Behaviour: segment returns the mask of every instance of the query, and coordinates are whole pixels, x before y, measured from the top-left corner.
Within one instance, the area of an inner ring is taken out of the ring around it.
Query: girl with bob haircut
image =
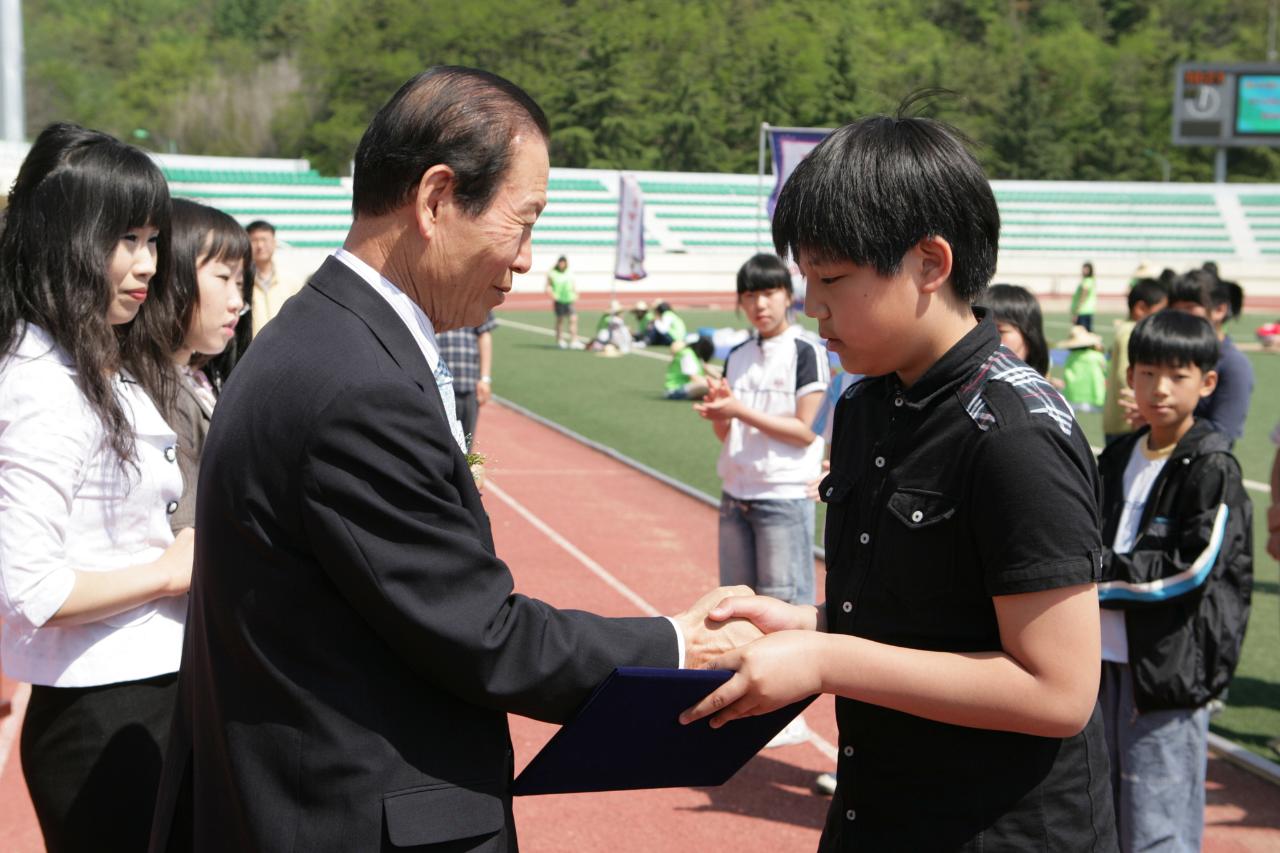
[[[185,482],[177,511],[169,519],[174,532],[195,524],[196,479],[202,450],[221,383],[240,354],[238,337],[243,330],[238,329],[246,305],[245,292],[251,292],[253,264],[249,235],[237,221],[223,212],[187,199],[173,200],[172,231],[174,321],[169,338],[178,375],[177,392],[167,418],[178,436],[178,463]]]
[[[1042,313],[1037,299],[1030,291],[1018,285],[994,284],[989,287],[978,303],[987,308],[1001,335],[1002,343],[1019,358],[1041,374],[1047,376],[1049,372],[1049,359],[1048,346],[1044,335]]]
[[[727,354],[722,378],[710,377],[704,400],[693,408],[710,423],[722,447],[716,470],[723,482],[718,530],[720,584],[744,586],[795,605],[812,605],[815,599],[813,548],[816,506],[808,496],[808,484],[820,477],[824,442],[811,428],[830,381],[829,361],[817,341],[805,333],[792,316],[793,285],[787,265],[776,255],[760,253],[746,260],[737,274],[738,305],[756,333]],[[771,744],[778,747],[807,738],[807,726],[799,716]]]
[[[163,173],[144,153],[107,135],[70,124],[53,124],[37,137],[15,180],[0,240],[0,549],[0,656],[8,676],[33,684],[20,743],[23,769],[48,851],[145,850],[175,695],[192,558],[193,533],[174,536],[168,523],[182,488],[173,432],[160,414],[173,398],[174,373],[167,343],[173,313],[168,285],[170,197]]]

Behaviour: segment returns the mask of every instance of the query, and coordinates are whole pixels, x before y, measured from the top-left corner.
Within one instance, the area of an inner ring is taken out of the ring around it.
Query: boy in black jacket
[[[1240,653],[1248,617],[1252,584],[1251,505],[1227,436],[1193,414],[1198,403],[1215,389],[1219,342],[1207,320],[1179,312],[1163,311],[1141,320],[1130,337],[1128,380],[1149,426],[1108,446],[1099,461],[1103,492],[1104,582],[1098,586],[1102,604],[1103,662],[1101,694],[1112,773],[1118,829],[1122,851],[1155,849],[1200,850],[1203,823],[1209,701],[1225,692]]]

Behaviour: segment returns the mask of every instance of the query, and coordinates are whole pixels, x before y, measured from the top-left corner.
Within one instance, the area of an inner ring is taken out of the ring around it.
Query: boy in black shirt
[[[1128,380],[1147,427],[1110,445],[1099,460],[1103,489],[1104,581],[1101,585],[1103,669],[1101,694],[1122,850],[1200,850],[1203,829],[1209,701],[1224,693],[1239,659],[1249,612],[1252,583],[1251,505],[1227,435],[1193,413],[1216,386],[1220,344],[1208,320],[1177,311],[1161,311],[1140,321],[1128,341]]]
[[[773,225],[778,254],[791,253],[808,279],[806,309],[847,371],[869,375],[837,403],[830,472],[819,488],[828,505],[826,605],[804,608],[761,597],[728,599],[712,617],[748,616],[770,635],[717,661],[738,674],[682,717],[686,722],[711,713],[713,727],[818,692],[836,693],[840,741],[838,785],[821,843],[821,850],[1114,850],[1116,845],[1102,723],[1097,707],[1099,630],[1096,587],[1101,549],[1097,519],[1097,472],[1087,443],[1062,397],[1036,372],[1003,348],[993,321],[971,306],[995,270],[999,217],[988,181],[955,132],[937,121],[900,115],[862,119],[834,132],[799,165],[780,194]]]

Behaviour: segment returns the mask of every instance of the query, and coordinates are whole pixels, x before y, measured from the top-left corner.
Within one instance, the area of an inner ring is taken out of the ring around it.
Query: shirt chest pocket
[[[842,543],[856,519],[856,514],[854,498],[855,486],[854,481],[836,472],[832,472],[821,481],[818,488],[819,497],[828,506],[824,528],[824,548],[826,552],[826,563],[829,570],[838,566],[838,561],[843,548]]]
[[[956,502],[942,493],[918,489],[900,488],[889,497],[881,542],[876,562],[888,571],[887,585],[896,596],[908,602],[934,599],[952,594],[956,584],[956,556],[957,546]]]

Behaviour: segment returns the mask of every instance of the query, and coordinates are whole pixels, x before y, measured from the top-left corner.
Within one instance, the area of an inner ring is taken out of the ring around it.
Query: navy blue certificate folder
[[[768,714],[733,721],[718,729],[712,729],[705,718],[685,727],[678,722],[678,715],[732,677],[732,672],[720,670],[683,670],[652,668],[617,668],[596,690],[575,716],[553,736],[513,783],[513,795],[547,794],[696,786],[722,785],[816,697],[812,697]]]

